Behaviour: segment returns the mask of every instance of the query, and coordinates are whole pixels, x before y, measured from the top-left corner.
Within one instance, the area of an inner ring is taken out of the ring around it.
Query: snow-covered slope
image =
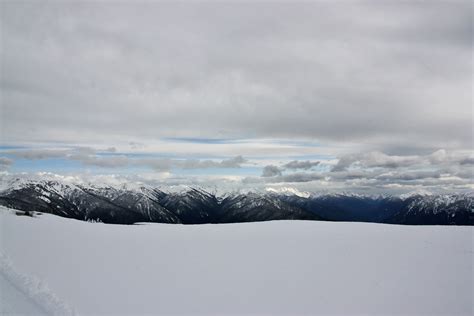
[[[0,315],[39,315],[37,316],[47,315],[46,311],[42,307],[38,305],[24,293],[21,291],[1,274],[0,275]]]
[[[259,223],[208,225],[185,225],[151,224],[127,226],[85,222],[44,214],[37,217],[17,216],[2,208],[0,212],[0,251],[9,257],[16,271],[41,279],[55,295],[68,304],[79,315],[205,314],[222,315],[266,314],[271,315],[325,314],[420,315],[472,315],[473,309],[473,228],[448,226],[409,226],[303,221],[282,221]],[[8,296],[2,295],[0,300],[6,300]]]
[[[44,282],[33,276],[25,274],[17,270],[8,257],[0,251],[0,315],[54,315],[65,316],[74,315],[74,311],[51,291]]]

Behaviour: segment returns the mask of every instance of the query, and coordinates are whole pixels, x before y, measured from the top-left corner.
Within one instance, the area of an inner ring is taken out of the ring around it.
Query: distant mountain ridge
[[[351,194],[300,195],[274,192],[258,193],[254,192],[242,193],[231,193],[220,196],[201,189],[193,188],[179,192],[166,192],[157,188],[143,187],[134,188],[72,184],[46,180],[42,181],[25,181],[11,186],[0,192],[0,205],[26,212],[42,212],[80,220],[119,224],[129,224],[144,222],[195,224],[248,222],[272,220],[311,220],[350,221],[421,225],[474,225],[474,197],[468,194],[458,195],[433,195],[379,196],[375,197]]]

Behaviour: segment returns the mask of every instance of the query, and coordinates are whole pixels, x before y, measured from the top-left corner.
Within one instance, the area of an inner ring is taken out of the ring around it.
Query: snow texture
[[[10,313],[15,314],[19,313],[23,314],[46,315],[61,315],[63,316],[74,315],[74,313],[68,305],[62,301],[50,290],[46,284],[35,277],[24,274],[18,271],[14,266],[8,257],[0,252],[0,278],[2,286],[1,298],[0,302],[2,306],[2,314]]]
[[[359,223],[343,223],[300,221],[280,221],[259,223],[204,225],[186,225],[152,224],[125,226],[83,222],[45,214],[34,218],[14,215],[3,207],[0,211],[0,250],[9,256],[14,264],[2,263],[2,273],[22,286],[22,290],[54,314],[59,306],[66,306],[53,296],[38,289],[37,282],[16,272],[21,271],[28,275],[34,275],[48,283],[51,293],[56,293],[74,309],[77,315],[141,315],[145,314],[230,315],[322,315],[473,315],[473,228],[448,226],[405,226]],[[71,309],[62,308],[66,315]]]

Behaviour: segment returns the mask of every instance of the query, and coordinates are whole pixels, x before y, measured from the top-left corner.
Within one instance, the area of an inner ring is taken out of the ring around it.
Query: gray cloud
[[[356,142],[388,152],[400,147],[400,143],[416,152],[447,146],[468,149],[472,143],[471,49],[472,37],[472,13],[470,1],[401,2],[367,1],[361,3],[320,1],[292,3],[184,3],[150,2],[128,3],[84,2],[1,2],[2,70],[0,85],[2,96],[2,139],[10,142],[33,141],[96,142],[98,134],[103,142],[132,142],[138,139],[144,143],[163,137],[279,138],[316,139],[327,142]]]
[[[83,164],[109,168],[123,167],[128,165],[141,166],[146,166],[158,171],[167,171],[172,168],[191,169],[225,168],[240,168],[243,163],[248,161],[241,156],[239,156],[219,161],[210,160],[188,159],[181,160],[177,159],[159,158],[139,158],[135,159],[122,155],[102,157],[91,155],[70,155],[69,159],[81,161]]]
[[[457,164],[466,165],[470,164],[473,158],[463,153],[452,153],[448,154],[443,148],[427,155],[418,155],[404,156],[390,155],[380,152],[372,152],[357,154],[350,154],[340,157],[337,164],[332,169],[332,171],[343,171],[350,167],[375,168],[389,168],[394,169],[413,166],[434,165],[442,165]]]
[[[447,188],[451,186],[463,186],[463,190],[468,188],[472,179],[473,170],[469,162],[471,157],[469,152],[451,152],[441,149],[429,154],[404,156],[390,155],[379,152],[372,152],[343,155],[330,171],[321,170],[316,172],[298,172],[283,174],[285,170],[309,169],[318,162],[300,161],[295,160],[283,165],[285,169],[272,165],[264,166],[261,178],[247,177],[242,182],[247,184],[294,183],[319,183],[323,186],[339,184],[344,188],[358,189],[381,188],[397,188],[418,186],[437,186]]]
[[[78,156],[94,155],[99,152],[115,152],[115,148],[111,147],[111,148],[97,150],[89,147],[76,147],[74,148],[55,149],[41,148],[34,148],[20,149],[5,151],[5,153],[15,156],[17,158],[32,160],[37,160],[57,158],[66,158],[74,156]]]
[[[13,164],[13,160],[10,159],[5,157],[0,157],[0,165],[5,165],[7,166]]]
[[[363,170],[354,170],[348,171],[344,170],[344,171],[333,172],[327,174],[328,178],[334,181],[344,181],[348,180],[373,178],[378,174],[380,173],[371,171]]]
[[[218,163],[218,167],[225,168],[240,168],[240,165],[249,161],[241,156],[237,156],[232,158],[224,160]]]
[[[219,168],[240,168],[242,164],[247,162],[247,160],[241,156],[237,156],[232,158],[226,159],[220,161],[208,160],[189,159],[183,160],[171,160],[173,166],[185,169],[196,169]]]
[[[155,169],[168,169],[171,167],[175,167],[185,169],[197,169],[220,168],[240,168],[242,164],[247,162],[247,160],[241,156],[237,156],[232,158],[226,159],[220,161],[210,160],[191,159],[179,160],[175,159],[173,160],[167,159],[163,159],[145,160],[150,166],[154,166]],[[137,163],[140,164],[142,160],[138,160]]]
[[[172,168],[191,169],[227,168],[240,168],[243,163],[247,162],[247,160],[241,156],[237,156],[232,158],[226,159],[219,161],[210,160],[188,159],[183,160],[163,158],[145,158],[133,159],[123,156],[113,156],[111,157],[90,157],[81,161],[86,164],[90,164],[105,167],[118,167],[130,164],[137,166],[146,166],[158,171],[167,171]]]
[[[344,156],[340,158],[337,164],[333,167],[332,171],[342,171],[355,164],[368,168],[380,167],[387,168],[396,168],[409,166],[420,162],[419,157],[415,156],[392,156],[379,152],[368,152],[370,153],[358,154],[352,154]]]
[[[391,174],[382,174],[377,176],[376,178],[377,180],[394,182],[399,181],[410,181],[430,178],[437,179],[441,178],[442,172],[438,170],[434,171],[419,171],[399,172]]]
[[[459,163],[462,165],[474,165],[474,157],[468,157],[464,159],[462,159]]]
[[[6,157],[0,157],[0,171],[6,170],[13,164],[13,160],[10,159]]]
[[[133,149],[141,149],[146,148],[146,145],[142,143],[134,141],[130,141],[132,142],[129,142],[129,146]]]
[[[261,176],[266,178],[271,177],[275,177],[280,176],[277,181],[279,182],[286,181],[282,179],[287,179],[291,182],[304,182],[302,181],[298,181],[299,178],[307,178],[301,174],[291,174],[282,176],[282,174],[285,169],[292,170],[297,170],[299,169],[308,170],[315,166],[319,165],[320,162],[316,161],[312,162],[313,161],[302,161],[294,160],[284,164],[280,167],[273,165],[268,165],[263,168]],[[291,179],[298,179],[295,181]]]
[[[460,170],[454,173],[455,176],[464,179],[469,179],[472,183],[472,181],[474,177],[474,169],[472,168],[468,169],[466,169]]]
[[[268,177],[281,176],[282,172],[281,169],[276,166],[272,165],[267,165],[269,166],[265,166],[262,171],[261,177]]]
[[[148,158],[144,158],[142,159],[138,159],[134,164],[138,166],[146,166],[153,169],[157,171],[166,171],[170,170],[173,166],[173,160],[169,159],[164,159]]]
[[[5,152],[18,158],[33,160],[38,160],[56,158],[78,161],[85,165],[107,168],[114,168],[123,167],[131,165],[138,166],[144,166],[161,171],[166,171],[172,168],[193,169],[222,168],[240,168],[242,164],[249,161],[242,156],[238,156],[218,161],[212,160],[188,159],[149,158],[131,158],[125,155],[109,155],[116,152],[116,148],[112,147],[101,150],[97,150],[87,147],[78,147],[70,149],[30,149],[12,150]],[[105,152],[110,154],[105,156],[98,155]]]
[[[275,179],[275,182],[290,182],[288,183],[297,182],[307,182],[324,179],[324,175],[323,175],[319,173],[292,173],[294,174],[290,174],[284,175]]]
[[[272,173],[270,170],[267,176],[263,175],[263,173],[261,177],[246,177],[241,181],[245,184],[272,183],[292,183],[309,182],[324,179],[324,175],[319,173],[304,173],[306,172],[287,174],[283,175],[276,172]],[[268,166],[264,168],[272,167],[273,166]]]
[[[113,168],[124,167],[129,164],[129,159],[125,156],[115,156],[99,157],[95,155],[88,155],[74,154],[67,157],[68,159],[80,161],[83,165],[94,166],[105,168]]]
[[[5,152],[7,153],[21,159],[36,160],[59,158],[78,161],[85,165],[95,166],[109,168],[122,167],[128,165],[128,158],[124,156],[108,156],[100,157],[96,155],[100,152],[115,153],[117,148],[111,147],[98,150],[88,147],[76,147],[78,148],[64,149],[26,149],[12,150]]]
[[[382,188],[390,190],[397,189],[408,188],[412,189],[417,186],[426,186],[447,189],[467,190],[472,185],[472,177],[474,169],[470,166],[465,166],[445,164],[437,160],[435,165],[429,164],[422,168],[411,169],[411,165],[395,168],[390,164],[376,164],[383,167],[375,168],[364,168],[311,172],[301,172],[285,174],[268,172],[268,177],[248,177],[241,180],[245,184],[256,184],[289,183],[305,183],[312,182],[315,188],[321,187],[322,188],[329,186],[354,190],[374,190],[378,188]],[[423,161],[429,161],[428,157],[433,155],[423,156]],[[266,166],[270,170],[274,169],[269,167],[273,167],[280,171],[276,166]]]
[[[292,161],[287,163],[282,166],[287,169],[291,169],[295,170],[298,169],[302,169],[307,170],[318,165],[319,165],[320,162],[318,161],[300,161],[294,160]]]
[[[70,153],[70,150],[64,149],[57,150],[55,149],[30,149],[26,150],[16,150],[8,151],[5,153],[13,155],[18,158],[24,159],[35,160],[47,159],[56,158],[62,158],[66,157],[66,155]]]

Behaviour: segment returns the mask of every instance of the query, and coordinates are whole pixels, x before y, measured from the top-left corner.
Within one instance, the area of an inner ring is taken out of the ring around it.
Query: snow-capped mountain
[[[181,191],[167,191],[152,187],[119,187],[77,184],[45,180],[12,182],[9,187],[0,192],[0,204],[28,213],[33,212],[42,212],[81,220],[123,224],[130,224],[140,222],[178,223],[189,224],[246,222],[288,219],[344,221],[358,221],[403,224],[447,224],[470,225],[474,224],[473,207],[474,197],[469,195],[423,195],[419,194],[402,196],[367,196],[352,194],[291,194],[290,190],[262,192],[232,193],[219,196],[201,189],[191,188]]]
[[[449,224],[466,223],[473,224],[474,210],[474,197],[466,195],[413,195],[403,200],[403,208],[390,218],[390,222],[396,223],[417,224],[433,224],[444,223]]]

